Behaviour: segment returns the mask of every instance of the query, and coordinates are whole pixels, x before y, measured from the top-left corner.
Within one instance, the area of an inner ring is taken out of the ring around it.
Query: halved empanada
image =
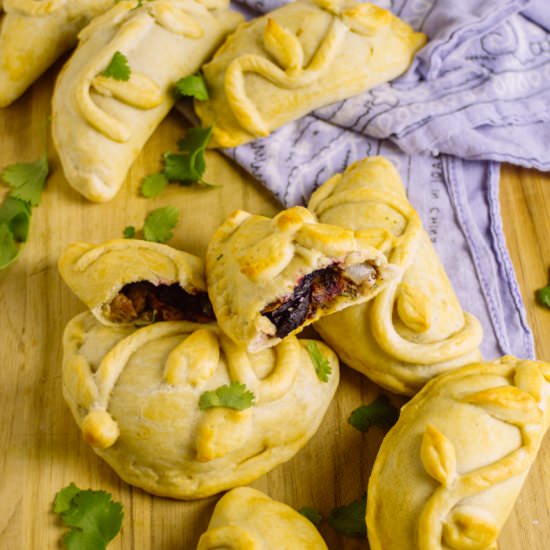
[[[252,481],[293,456],[315,433],[335,392],[339,379],[338,361],[334,353],[319,341],[316,345],[332,370],[322,382],[306,349],[309,341],[299,341],[293,336],[277,347],[255,354],[249,354],[222,334],[215,324],[201,325],[184,321],[159,322],[140,328],[103,326],[88,311],[69,321],[64,336],[63,393],[85,438],[99,456],[105,459],[125,481],[154,494],[185,499],[200,498]],[[212,408],[200,407],[200,397],[237,382],[254,395],[247,408],[239,410],[215,403],[218,395],[208,400]]]
[[[326,544],[313,524],[301,514],[289,506],[270,498],[260,491],[247,487],[232,489],[217,502],[207,530],[200,539],[196,550],[214,550],[224,548],[259,550],[327,550]]]
[[[368,242],[385,252],[390,262],[403,268],[400,276],[392,281],[373,301],[324,318],[315,325],[316,329],[347,364],[393,392],[413,394],[431,378],[445,371],[480,359],[479,347],[482,336],[481,324],[473,315],[463,312],[449,280],[417,213],[408,201],[398,173],[391,163],[382,157],[371,157],[353,164],[342,174],[337,174],[315,191],[308,206],[322,222],[334,224],[360,231]]]
[[[3,0],[4,13],[0,26],[0,107],[5,107],[17,99],[62,54],[76,44],[78,32],[94,17],[104,12],[112,6],[114,0]]]
[[[60,258],[58,264],[61,276],[74,293],[85,303],[99,321],[107,325],[123,325],[146,324],[161,320],[185,320],[197,322],[213,321],[214,316],[206,290],[203,271],[203,263],[200,258],[163,244],[133,239],[116,239],[97,245],[80,242],[69,245]]]
[[[246,345],[251,352],[273,345],[324,315],[370,299],[397,274],[388,264],[383,254],[367,243],[360,233],[339,227],[318,223],[310,211],[302,207],[294,207],[278,213],[273,219],[240,211],[235,212],[215,231],[207,250],[206,264],[208,291],[220,328],[236,342]]]
[[[408,68],[416,51],[425,43],[425,35],[415,32],[405,23],[386,10],[373,4],[347,0],[300,0],[286,5],[239,27],[203,68],[210,96],[208,101],[195,101],[195,109],[204,126],[214,125],[212,145],[233,147],[259,137],[267,136],[271,131],[320,107],[354,95],[398,76]]]
[[[88,199],[99,202],[111,199],[120,188],[131,165],[152,133],[174,104],[174,85],[178,79],[196,72],[228,32],[232,30],[243,17],[229,10],[227,0],[160,0],[139,2],[122,0],[108,12],[97,18],[81,32],[79,46],[63,69],[54,90],[52,130],[54,139],[67,181]],[[119,80],[103,74],[117,52],[126,58],[130,73],[129,80]]]
[[[368,486],[367,517],[368,538],[372,550],[495,550],[497,536],[513,506],[548,426],[550,398],[550,364],[505,357],[498,361],[467,366],[435,378],[402,409],[399,420],[386,436],[377,455]]]

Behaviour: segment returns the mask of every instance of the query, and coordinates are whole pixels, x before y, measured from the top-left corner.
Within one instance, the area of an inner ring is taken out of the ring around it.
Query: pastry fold
[[[6,107],[22,95],[29,86],[65,52],[76,44],[78,32],[94,17],[104,12],[112,6],[114,0],[4,0],[0,7],[5,13],[0,15],[2,19],[0,26],[0,107]]]
[[[52,133],[67,181],[88,199],[98,202],[107,201],[115,195],[124,181],[128,171],[149,137],[174,104],[174,84],[181,78],[195,73],[223,39],[243,18],[228,9],[229,0],[160,0],[139,2],[122,0],[106,13],[96,19],[80,33],[78,47],[61,72],[54,91],[52,111]],[[103,74],[117,52],[126,58],[130,73],[129,80],[119,80]]]
[[[369,157],[353,164],[342,174],[335,175],[314,192],[308,206],[322,222],[359,230],[371,244],[384,251],[390,263],[402,266],[401,274],[371,301],[323,318],[314,327],[347,364],[393,392],[412,395],[434,376],[480,358],[479,347],[482,337],[481,325],[474,316],[462,310],[449,280],[418,215],[407,199],[398,172],[388,160],[382,157]]]
[[[313,341],[299,341],[293,336],[274,348],[251,355],[223,335],[215,324],[197,324],[184,321],[159,322],[143,327],[108,327],[98,322],[92,314],[84,312],[70,321],[64,331],[63,394],[86,440],[98,455],[107,461],[122,479],[153,494],[183,499],[201,498],[250,482],[292,457],[315,433],[336,390],[339,378],[338,359],[330,349],[319,341],[316,345],[332,370],[324,382],[320,380],[306,347]],[[233,382],[238,382],[254,395],[251,407],[238,410],[221,405],[210,408],[200,407],[201,397]]]
[[[203,271],[203,263],[200,258],[163,244],[133,239],[116,239],[97,245],[80,242],[69,245],[58,260],[58,267],[62,278],[71,289],[86,305],[101,323],[112,326],[123,325],[146,324],[161,320],[185,320],[199,322],[213,321],[214,316],[207,294]]]
[[[369,543],[372,550],[488,550],[497,548],[496,539],[514,504],[548,426],[550,398],[550,363],[522,360],[508,356],[496,361],[470,365],[442,375],[429,382],[402,410],[398,421],[383,440],[369,480],[366,517]]]
[[[292,207],[271,218],[236,210],[215,232],[208,246],[206,258],[206,267],[208,291],[220,328],[236,342],[247,346],[251,352],[276,344],[290,334],[294,334],[322,316],[370,299],[384,287],[397,273],[386,261],[384,255],[366,242],[361,233],[335,226],[318,223],[312,213],[303,207]]]
[[[414,32],[411,27],[386,10],[369,3],[363,3],[352,0],[302,0],[293,2],[240,26],[202,69],[209,91],[209,100],[194,102],[195,110],[204,126],[214,126],[212,146],[232,147],[269,134],[273,130],[318,108],[352,96],[398,76],[408,68],[417,50],[424,45],[426,38],[424,34]]]
[[[229,491],[217,502],[207,530],[200,539],[196,550],[214,550],[222,548],[276,550],[327,550],[326,544],[313,524],[301,514],[289,506],[274,500],[258,490],[247,487],[241,487]]]

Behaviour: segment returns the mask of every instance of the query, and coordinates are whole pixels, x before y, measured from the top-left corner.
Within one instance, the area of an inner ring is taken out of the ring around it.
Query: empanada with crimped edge
[[[125,180],[128,171],[149,137],[174,104],[174,85],[181,78],[195,73],[228,33],[242,20],[242,16],[228,9],[229,0],[160,0],[139,2],[122,0],[106,13],[96,19],[80,33],[78,47],[63,69],[55,86],[52,110],[52,133],[67,181],[88,199],[99,202],[107,201],[115,195]],[[117,51],[126,57],[131,73],[128,80],[119,80],[102,74]]]
[[[209,100],[194,102],[195,110],[204,126],[214,126],[212,145],[232,147],[269,134],[273,130],[318,108],[352,96],[399,76],[408,68],[416,51],[425,43],[426,37],[418,33],[387,10],[370,3],[363,3],[352,0],[300,0],[286,5],[240,26],[202,69],[209,92]]]
[[[0,26],[0,107],[6,107],[22,95],[29,86],[64,53],[76,44],[78,32],[94,17],[104,12],[112,6],[112,0],[4,0],[0,7],[5,13],[0,15],[2,19]]]
[[[518,359],[508,356],[496,361],[469,365],[436,377],[402,408],[399,420],[385,437],[375,461],[368,485],[366,518],[371,550],[488,550],[497,548],[497,537],[516,500],[529,469],[534,461],[549,421],[550,389],[550,363]]]
[[[328,550],[325,542],[311,521],[286,504],[272,499],[258,490],[248,487],[240,487],[227,492],[216,504],[207,529],[200,539],[196,550],[214,550],[224,548],[275,550]]]
[[[252,481],[293,456],[302,448],[317,430],[336,390],[339,377],[338,358],[327,346],[318,341],[317,346],[331,368],[326,382],[320,381],[306,347],[308,342],[290,337],[278,346],[252,355],[223,335],[215,324],[201,325],[184,321],[158,322],[141,328],[105,327],[86,311],[69,322],[64,332],[63,394],[84,436],[98,454],[109,463],[122,479],[153,494],[184,499],[205,497]],[[237,381],[254,394],[253,406],[241,410],[219,407],[200,410],[199,401],[203,392],[212,391]]]
[[[401,276],[395,279],[370,302],[321,319],[314,327],[347,364],[393,392],[411,395],[417,391],[432,377],[480,358],[479,346],[482,338],[481,324],[473,315],[463,312],[450,282],[417,213],[408,201],[398,172],[388,160],[382,157],[370,157],[354,163],[342,174],[335,175],[314,192],[308,206],[318,217],[320,221],[361,231],[365,238],[385,253],[391,263],[402,267]]]
[[[204,277],[203,261],[198,257],[163,244],[135,239],[114,239],[98,245],[81,242],[70,244],[59,258],[58,265],[61,276],[74,293],[82,300],[100,322],[107,325],[122,325],[145,324],[161,320],[184,320],[200,322],[208,322],[215,319],[208,297]]]
[[[251,352],[276,344],[288,335],[296,333],[322,316],[370,299],[396,276],[396,269],[387,264],[385,256],[366,242],[361,233],[335,226],[318,223],[313,214],[305,208],[297,206],[280,212],[273,219],[237,210],[216,230],[208,246],[206,257],[206,268],[208,291],[220,328],[236,342],[247,346]]]

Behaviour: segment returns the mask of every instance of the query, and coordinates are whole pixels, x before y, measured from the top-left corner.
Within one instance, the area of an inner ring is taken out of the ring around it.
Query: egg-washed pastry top
[[[345,172],[332,177],[313,193],[308,206],[317,216],[320,221],[361,231],[366,240],[384,252],[389,262],[402,268],[399,276],[392,281],[372,301],[323,318],[314,327],[346,364],[363,373],[380,385],[394,392],[412,395],[435,375],[479,359],[482,330],[479,321],[472,315],[463,311],[450,282],[417,213],[407,199],[399,174],[392,164],[384,157],[368,157],[349,166]]]
[[[385,256],[365,241],[361,233],[335,226],[318,223],[312,213],[303,207],[293,207],[278,213],[273,219],[237,210],[216,230],[208,246],[206,260],[208,293],[220,327],[230,338],[254,351],[273,345],[324,315],[372,298],[396,273],[392,266],[387,265]]]
[[[114,0],[2,0],[0,7],[6,14],[0,14],[1,21],[0,26],[0,107],[6,107],[22,95],[29,86],[65,52],[76,44],[78,32],[94,17],[104,12],[112,6]]]
[[[197,322],[213,321],[214,316],[207,294],[203,271],[203,263],[200,258],[167,245],[135,239],[116,239],[97,245],[80,242],[69,245],[58,260],[59,271],[64,281],[102,323],[108,325],[123,325],[144,324],[164,320],[185,320]]]
[[[497,361],[470,365],[439,376],[427,384],[402,410],[398,421],[383,440],[368,484],[366,517],[369,543],[372,550],[491,550],[498,548],[496,541],[501,528],[513,507],[529,469],[534,461],[543,436],[548,426],[550,397],[550,363],[517,359],[509,356]]]
[[[229,0],[157,0],[151,1],[123,0],[113,5],[108,12],[97,18],[80,33],[78,47],[61,72],[55,87],[52,108],[52,134],[66,178],[70,185],[91,201],[102,202],[111,199],[122,185],[129,169],[149,137],[174,104],[174,85],[179,79],[194,74],[229,32],[242,20],[242,16],[229,10]],[[113,73],[107,70],[117,58],[119,70]],[[120,65],[128,67],[121,71]]]
[[[209,100],[195,102],[195,111],[204,126],[214,126],[212,146],[233,147],[259,137],[265,137],[273,130],[320,107],[357,94],[400,75],[408,68],[416,51],[425,43],[426,38],[423,34],[414,32],[411,27],[387,10],[370,3],[363,3],[352,0],[302,0],[292,2],[261,17],[241,25],[226,41],[211,61],[201,68],[209,91]]]
[[[278,346],[255,354],[250,354],[223,335],[215,324],[199,324],[182,321],[157,322],[143,327],[111,327],[101,324],[87,311],[69,321],[64,333],[63,394],[86,440],[98,455],[107,461],[122,479],[153,494],[184,499],[205,497],[252,481],[293,456],[315,433],[336,390],[339,377],[337,357],[325,344],[288,338]],[[326,363],[322,377],[318,374],[307,347],[313,345]]]
[[[218,550],[224,548],[248,550],[328,550],[326,544],[311,521],[286,504],[273,500],[263,493],[250,487],[240,487],[227,492],[216,504],[207,530],[200,539],[196,550]]]

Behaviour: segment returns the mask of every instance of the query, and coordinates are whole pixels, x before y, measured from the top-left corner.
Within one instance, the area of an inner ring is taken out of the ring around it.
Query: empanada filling
[[[195,294],[188,293],[177,283],[169,285],[155,285],[147,281],[142,281],[125,285],[107,307],[106,316],[113,323],[126,323],[147,324],[157,321],[164,321],[183,320],[202,323],[211,321],[215,319],[212,307],[206,292],[199,292]]]
[[[315,315],[319,308],[329,308],[338,297],[346,297],[352,299],[376,286],[379,275],[377,266],[369,262],[348,267],[344,269],[337,264],[318,270],[304,276],[298,283],[291,295],[273,302],[264,308],[261,313],[269,319],[276,327],[276,336],[282,339]]]

